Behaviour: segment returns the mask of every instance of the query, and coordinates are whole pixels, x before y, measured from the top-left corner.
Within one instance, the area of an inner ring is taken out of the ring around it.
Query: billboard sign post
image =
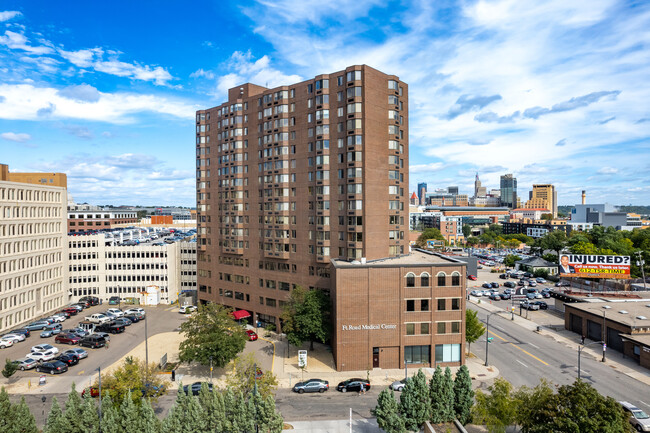
[[[560,254],[559,276],[564,277],[599,278],[630,279],[630,268],[631,262],[629,256],[593,255],[565,254]]]

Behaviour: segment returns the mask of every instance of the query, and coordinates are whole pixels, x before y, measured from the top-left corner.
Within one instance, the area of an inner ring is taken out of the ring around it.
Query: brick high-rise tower
[[[250,313],[254,320],[280,325],[278,320],[284,303],[295,285],[330,291],[331,259],[368,260],[408,254],[408,86],[393,75],[387,75],[365,65],[348,67],[343,71],[320,75],[301,83],[269,89],[252,84],[245,84],[229,90],[228,101],[216,107],[196,112],[198,250],[198,295],[200,300],[220,303]]]

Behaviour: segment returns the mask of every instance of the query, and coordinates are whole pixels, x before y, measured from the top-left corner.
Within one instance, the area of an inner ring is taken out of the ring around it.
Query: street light
[[[581,376],[581,353],[584,348],[590,345],[597,344],[603,344],[604,347],[605,345],[606,344],[602,341],[597,341],[599,342],[592,342],[578,347],[578,380],[580,380]]]
[[[602,336],[603,348],[602,358],[602,362],[606,362],[607,333],[606,328],[606,310],[612,307],[606,305],[602,306],[603,310],[602,309],[603,313]],[[593,308],[589,308],[592,310],[596,311],[598,311]]]
[[[645,277],[644,268],[645,262],[642,255],[642,251],[638,251],[633,254],[638,255],[637,266],[641,267],[640,268],[642,273],[644,292],[645,291],[647,290],[646,285],[646,281]]]
[[[102,411],[102,400],[101,379],[101,367],[99,367],[95,370],[97,370],[99,374],[98,382],[99,400],[99,429],[98,427],[99,433],[101,433],[101,429]]]
[[[488,364],[488,354],[490,337],[488,336],[489,332],[489,320],[492,315],[501,313],[501,311],[497,311],[488,314],[486,324],[487,322],[486,331],[486,348],[485,365],[487,368]]]

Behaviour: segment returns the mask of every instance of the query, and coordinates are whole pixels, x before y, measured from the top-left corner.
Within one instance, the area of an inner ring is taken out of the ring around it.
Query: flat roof
[[[386,267],[409,266],[428,266],[432,265],[455,266],[466,266],[466,262],[451,257],[428,251],[419,249],[414,249],[410,254],[400,256],[378,259],[368,261],[364,264],[358,261],[353,262],[335,259],[331,261],[334,266],[340,268],[363,267]]]
[[[633,300],[629,299],[625,300],[600,300],[592,299],[591,302],[581,303],[573,303],[565,304],[565,308],[571,308],[602,317],[604,311],[606,311],[605,315],[607,320],[620,323],[628,326],[650,328],[650,300],[641,298]]]
[[[648,346],[650,347],[650,334],[621,334],[621,337],[627,340],[628,340],[639,343],[643,345]]]

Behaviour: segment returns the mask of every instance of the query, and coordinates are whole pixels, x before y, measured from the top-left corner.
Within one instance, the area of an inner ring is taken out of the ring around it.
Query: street
[[[494,338],[489,345],[489,364],[498,367],[500,375],[517,387],[524,385],[534,388],[543,377],[555,384],[562,385],[573,383],[577,377],[578,341],[570,347],[556,341],[552,337],[539,334],[521,327],[512,322],[509,314],[493,314],[490,318],[489,336]],[[650,409],[649,389],[647,385],[616,371],[606,363],[600,362],[600,356],[596,359],[584,351],[581,358],[581,378],[593,386],[604,395],[610,396],[619,401],[623,400],[637,403],[646,411]],[[472,353],[485,360],[485,336],[471,346]],[[477,311],[479,319],[485,324],[488,313],[478,306],[468,304],[468,308]]]

